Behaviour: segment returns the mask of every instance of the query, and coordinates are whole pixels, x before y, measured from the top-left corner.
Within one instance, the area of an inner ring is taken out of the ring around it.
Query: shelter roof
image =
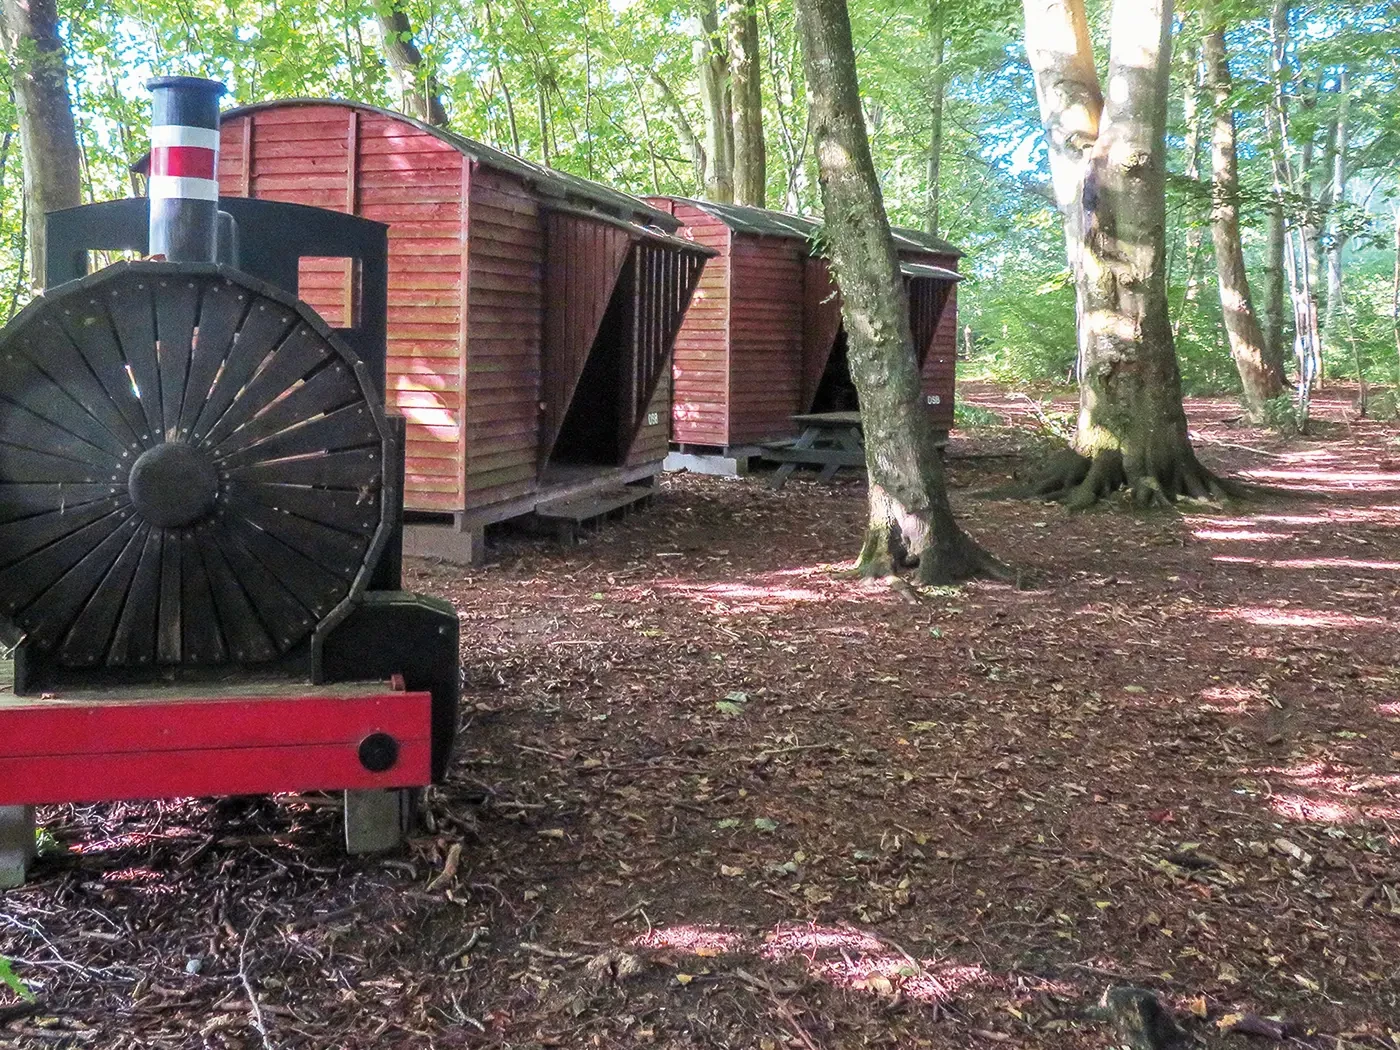
[[[719,203],[674,195],[671,199],[696,207],[724,223],[728,228],[737,232],[788,237],[812,240],[820,235],[823,223],[819,219],[771,209],[765,209],[742,205]],[[897,250],[926,252],[960,257],[964,254],[950,243],[925,232],[901,227],[892,227]]]
[[[294,106],[339,106],[400,121],[435,137],[486,167],[513,175],[531,184],[543,195],[578,202],[585,202],[605,212],[633,222],[640,221],[670,233],[680,225],[672,216],[636,197],[597,182],[554,169],[544,167],[441,127],[434,126],[405,114],[359,102],[330,98],[291,98],[257,103],[224,111],[220,120],[233,119],[262,111]],[[145,158],[134,167],[143,171]]]
[[[958,282],[962,280],[963,276],[957,272],[946,268],[927,264],[907,262],[901,262],[901,270],[906,276]]]

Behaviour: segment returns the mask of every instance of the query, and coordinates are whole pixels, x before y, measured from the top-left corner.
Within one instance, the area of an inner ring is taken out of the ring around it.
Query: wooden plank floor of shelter
[[[572,542],[577,539],[579,530],[587,523],[615,513],[645,506],[654,497],[656,490],[649,486],[623,486],[587,493],[539,504],[534,511],[535,518],[552,526],[557,536],[563,541]]]

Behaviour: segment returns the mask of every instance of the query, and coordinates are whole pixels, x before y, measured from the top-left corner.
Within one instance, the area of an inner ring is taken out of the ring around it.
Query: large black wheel
[[[24,632],[26,644],[62,666],[248,663],[270,660],[300,644],[333,609],[360,590],[382,543],[387,426],[372,386],[354,356],[305,305],[239,272],[200,264],[124,263],[55,290],[30,305],[0,335],[0,610]]]

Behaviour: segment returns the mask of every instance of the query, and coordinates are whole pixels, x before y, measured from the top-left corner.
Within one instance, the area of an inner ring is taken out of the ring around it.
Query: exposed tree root
[[[955,526],[940,535],[909,521],[903,526],[896,520],[887,519],[870,522],[855,570],[857,575],[867,578],[884,578],[895,576],[902,570],[917,568],[916,580],[921,584],[943,585],[978,578],[1011,582],[1017,579],[1016,573],[988,553],[967,534]],[[916,543],[922,546],[921,552],[913,553],[910,548]]]
[[[992,495],[1059,502],[1071,510],[1084,510],[1126,489],[1134,506],[1143,509],[1170,509],[1182,498],[1223,503],[1247,497],[1247,487],[1215,475],[1201,464],[1188,448],[1185,453],[1165,458],[1151,471],[1128,467],[1120,450],[1107,450],[1090,458],[1068,448],[1053,455],[1031,481],[995,491]]]
[[[988,553],[964,533],[959,533],[952,544],[937,544],[923,552],[918,560],[917,580],[920,584],[933,585],[956,583],[971,579],[987,579],[1005,582],[1016,582],[1018,578],[1015,571]]]

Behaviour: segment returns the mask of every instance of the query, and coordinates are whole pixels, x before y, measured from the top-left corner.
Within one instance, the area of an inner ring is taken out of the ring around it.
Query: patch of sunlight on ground
[[[1287,487],[1301,485],[1343,488],[1350,490],[1373,490],[1380,491],[1393,490],[1400,481],[1400,475],[1375,471],[1300,469],[1259,469],[1246,472],[1245,477]]]
[[[1205,688],[1199,695],[1203,706],[1219,713],[1246,714],[1251,708],[1268,704],[1267,698],[1262,690],[1254,686],[1232,685]]]
[[[754,954],[770,962],[803,961],[810,976],[839,988],[889,995],[898,992],[906,998],[929,1004],[944,1003],[964,988],[987,983],[993,978],[981,966],[953,964],[932,959],[918,959],[875,934],[848,926],[778,925],[761,937],[728,927],[702,924],[679,924],[654,929],[631,942],[638,949],[680,951],[703,958],[729,954]]]
[[[1367,560],[1344,558],[1306,558],[1304,559],[1281,559],[1268,562],[1271,567],[1290,569],[1319,569],[1323,568],[1362,569],[1393,571],[1400,569],[1400,562]]]
[[[1400,562],[1368,560],[1347,558],[1272,559],[1238,555],[1213,555],[1211,561],[1228,564],[1250,564],[1269,568],[1295,570],[1339,569],[1352,570],[1391,571],[1400,570]]]
[[[1287,611],[1268,607],[1246,606],[1217,611],[1210,614],[1213,619],[1233,620],[1264,627],[1291,628],[1391,628],[1390,622],[1382,618],[1361,616],[1317,610]]]
[[[875,596],[895,597],[886,580],[854,578],[848,574],[854,563],[826,563],[766,572],[741,583],[730,580],[695,582],[672,579],[659,580],[649,585],[649,589],[711,607],[720,612],[730,614],[765,613],[785,610],[800,606],[832,603],[858,594],[863,601]]]
[[[1226,531],[1222,529],[1197,529],[1192,531],[1193,537],[1202,540],[1280,541],[1295,539],[1295,534],[1245,530],[1235,531]]]
[[[1274,791],[1269,799],[1270,807],[1282,818],[1297,822],[1341,825],[1400,819],[1400,805],[1395,804],[1395,797],[1400,788],[1400,774],[1359,774],[1344,770],[1320,761],[1310,761],[1287,767],[1262,767],[1246,771],[1269,782],[1280,779],[1295,791]]]

